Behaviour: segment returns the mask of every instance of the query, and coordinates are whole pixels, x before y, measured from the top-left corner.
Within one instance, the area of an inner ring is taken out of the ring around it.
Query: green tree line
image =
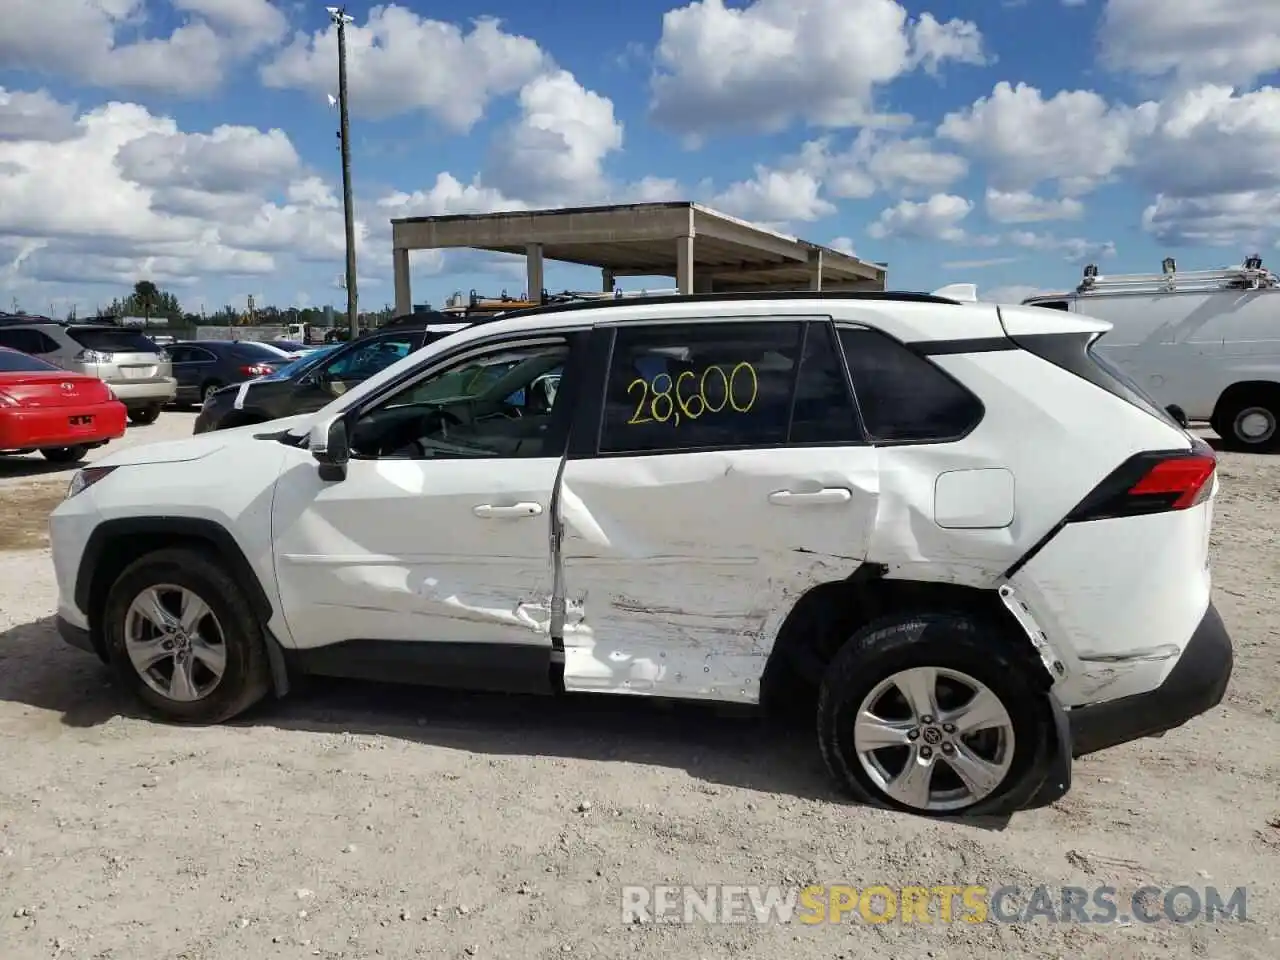
[[[252,312],[227,304],[211,312],[195,313],[185,309],[175,294],[161,288],[152,281],[143,280],[136,283],[132,291],[125,295],[116,297],[104,307],[99,307],[99,317],[144,317],[148,319],[164,319],[168,327],[227,326],[247,324],[267,326],[306,323],[316,326],[324,326],[325,310],[315,307],[255,305]],[[388,305],[379,310],[361,312],[358,319],[362,327],[378,326],[394,317],[394,310]],[[332,319],[335,326],[344,327],[346,323],[345,311],[337,310]],[[66,315],[69,320],[77,319],[78,312],[74,308]],[[15,312],[22,312],[15,301]]]

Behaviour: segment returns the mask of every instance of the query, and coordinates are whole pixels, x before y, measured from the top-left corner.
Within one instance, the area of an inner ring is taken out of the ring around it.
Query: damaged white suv
[[[1069,788],[1071,757],[1173,728],[1220,702],[1232,667],[1232,645],[1210,601],[1208,543],[1216,481],[1214,455],[1089,350],[1107,324],[1060,312],[888,293],[669,297],[541,308],[468,328],[415,352],[312,415],[121,451],[80,472],[50,522],[63,638],[100,656],[162,718],[199,723],[224,721],[307,673],[518,691],[610,693],[799,707],[815,715],[819,746],[837,782],[853,796],[928,815],[1006,811],[1056,798]]]

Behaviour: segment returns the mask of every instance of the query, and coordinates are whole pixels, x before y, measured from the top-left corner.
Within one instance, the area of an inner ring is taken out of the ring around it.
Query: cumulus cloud
[[[277,39],[285,30],[284,16],[267,0],[168,0],[185,21],[166,35],[146,34],[148,6],[143,0],[4,0],[5,29],[0,30],[0,61],[6,68],[74,79],[86,85],[158,93],[170,96],[195,96],[209,93],[222,83],[230,66]]]
[[[877,121],[876,90],[919,67],[935,73],[946,62],[985,64],[982,35],[971,22],[956,20],[941,22],[928,13],[913,21],[896,0],[757,0],[742,7],[728,7],[723,0],[697,0],[663,15],[662,35],[655,52],[657,69],[652,80],[651,112],[655,121],[679,132],[700,135],[719,129],[775,131],[798,119],[817,125],[837,127]]]
[[[344,247],[343,212],[330,186],[307,173],[284,132],[225,126],[206,133],[181,131],[173,119],[154,114],[139,104],[113,102],[79,115],[69,136],[0,140],[0,245],[22,253],[21,263],[10,263],[8,280],[127,283],[144,276],[162,283],[191,283],[210,276],[266,274],[295,259],[340,260]],[[362,243],[368,230],[360,223],[358,237]]]
[[[1112,70],[1153,78],[1171,78],[1180,83],[1214,82],[1246,86],[1280,68],[1280,20],[1274,0],[1107,0],[1099,29],[1102,62]]]
[[[347,26],[348,83],[352,114],[376,120],[417,111],[426,113],[451,130],[466,133],[481,117],[494,97],[510,95],[550,68],[550,59],[533,39],[506,32],[498,19],[481,18],[466,30],[454,24],[422,17],[407,8],[393,4],[372,7],[365,22]],[[299,34],[260,71],[263,83],[269,87],[301,90],[318,97],[333,86],[337,41],[335,25],[309,34]]]

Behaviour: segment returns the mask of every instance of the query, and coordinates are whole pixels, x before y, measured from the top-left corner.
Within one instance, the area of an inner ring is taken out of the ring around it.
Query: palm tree
[[[135,284],[133,297],[137,305],[142,311],[145,319],[149,321],[152,312],[158,304],[160,297],[160,291],[154,283],[148,280],[142,280]]]

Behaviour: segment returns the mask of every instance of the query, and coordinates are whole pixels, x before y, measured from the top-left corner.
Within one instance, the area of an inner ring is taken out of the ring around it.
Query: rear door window
[[[0,350],[0,373],[17,373],[55,371],[60,368],[24,353],[11,352],[11,350]]]
[[[70,337],[86,349],[104,353],[145,353],[156,354],[160,352],[155,343],[141,333],[125,329],[72,328],[68,332]]]
[[[981,402],[963,386],[933,363],[884,334],[868,328],[840,328],[839,338],[868,437],[877,442],[943,442],[962,438],[979,423],[984,412]]]
[[[0,330],[0,345],[32,355],[41,355],[50,353],[56,350],[58,346],[54,340],[39,330],[31,329],[11,329],[9,330]]]
[[[783,321],[682,323],[624,326],[616,330],[608,373],[598,451],[602,453],[652,452],[782,445],[786,441],[793,394],[801,356],[804,321]]]

